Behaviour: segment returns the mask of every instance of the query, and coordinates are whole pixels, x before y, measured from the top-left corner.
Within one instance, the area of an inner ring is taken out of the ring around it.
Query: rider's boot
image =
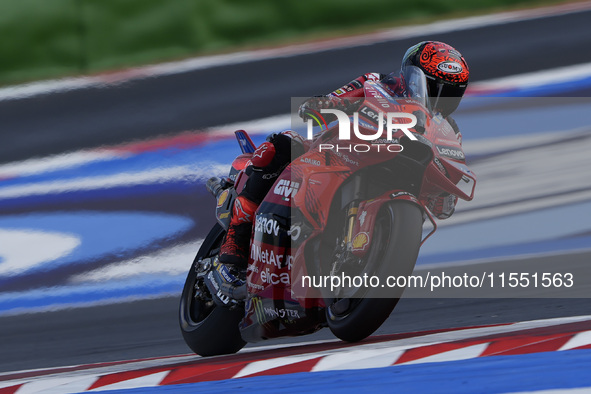
[[[247,266],[250,247],[250,242],[252,231],[253,215],[259,205],[243,196],[238,196],[234,203],[232,218],[220,250],[218,258],[219,262],[240,271],[245,271]]]

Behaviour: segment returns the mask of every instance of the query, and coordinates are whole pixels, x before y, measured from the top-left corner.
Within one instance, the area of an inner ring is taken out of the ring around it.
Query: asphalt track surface
[[[0,156],[2,162],[125,141],[261,117],[285,112],[290,96],[305,96],[325,92],[363,72],[391,70],[398,67],[398,58],[408,46],[424,38],[418,38],[294,57],[229,66],[158,78],[135,81],[113,88],[89,89],[0,103],[0,118],[3,122]],[[176,297],[128,303],[0,318],[1,357],[0,371],[4,371],[189,353],[178,330]],[[585,50],[591,40],[589,21],[591,11],[574,14],[438,35],[436,39],[453,43],[469,60],[474,81],[591,61],[591,53]],[[377,334],[382,334],[588,314],[591,305],[586,298],[529,299],[404,299]],[[333,338],[327,329],[311,336],[269,341],[262,344],[298,342]],[[589,254],[547,257],[547,264],[560,264],[566,260],[584,263],[589,261]]]
[[[3,341],[0,362],[0,372],[165,356],[191,353],[181,337],[178,325],[178,297],[159,299],[101,306],[13,316],[0,318],[0,337]],[[512,298],[403,298],[390,317],[374,335],[389,334],[514,322],[548,318],[584,315],[591,313],[591,304],[588,298],[570,298],[578,296],[561,293],[556,296],[567,298]],[[591,253],[582,253],[565,256],[538,258],[505,262],[506,266],[534,264],[539,267],[540,263],[550,266],[568,261],[573,264],[588,264]],[[336,339],[328,329],[323,329],[311,335],[299,337],[274,339],[247,345],[249,347]],[[462,267],[462,272],[471,272],[466,267]],[[474,269],[483,269],[481,264]]]

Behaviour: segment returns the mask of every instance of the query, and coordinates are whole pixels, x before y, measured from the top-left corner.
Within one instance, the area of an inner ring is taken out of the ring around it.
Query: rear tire
[[[200,259],[217,255],[217,250],[221,244],[225,231],[217,222],[204,241],[195,258],[187,277],[180,302],[179,315],[179,322],[183,337],[187,345],[196,353],[202,356],[209,356],[235,353],[247,344],[240,335],[239,324],[244,315],[244,308],[237,306],[233,309],[220,307],[215,304],[207,291],[202,289],[204,286],[196,286],[198,280],[195,267]],[[199,293],[204,295],[199,297]],[[208,295],[210,299],[206,300]]]
[[[367,266],[376,266],[376,259],[392,259],[387,263],[378,263],[374,271],[367,275],[379,275],[381,283],[389,276],[410,275],[414,269],[421,242],[423,217],[421,208],[412,203],[398,200],[387,203],[382,207],[376,221],[371,248],[368,254]],[[364,339],[376,331],[390,315],[402,295],[404,288],[399,288],[389,293],[389,298],[376,298],[383,295],[383,289],[373,289],[369,287],[364,295],[359,298],[341,299],[325,299],[326,305],[326,315],[328,326],[335,336],[345,341],[354,342]]]

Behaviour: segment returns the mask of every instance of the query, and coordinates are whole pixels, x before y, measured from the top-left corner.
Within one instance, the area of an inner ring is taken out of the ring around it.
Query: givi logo
[[[289,199],[295,195],[299,189],[300,183],[291,181],[290,180],[282,179],[277,184],[274,189],[274,194],[282,196],[284,200],[289,201]]]

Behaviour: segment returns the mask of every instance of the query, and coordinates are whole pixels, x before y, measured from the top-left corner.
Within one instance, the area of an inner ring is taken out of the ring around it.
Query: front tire
[[[244,315],[244,309],[237,305],[233,309],[220,307],[215,304],[205,286],[199,284],[196,269],[199,260],[216,255],[224,237],[225,231],[217,222],[204,241],[196,256],[186,279],[180,302],[179,315],[179,322],[183,337],[187,345],[197,354],[204,356],[209,356],[235,353],[247,344],[240,335],[239,324]]]
[[[376,221],[371,248],[367,255],[366,267],[375,267],[367,274],[379,276],[381,284],[389,276],[410,275],[414,268],[421,243],[423,218],[421,208],[415,204],[404,201],[392,201],[383,206]],[[335,336],[345,341],[354,342],[364,339],[376,331],[390,315],[402,295],[404,288],[399,288],[389,294],[389,298],[384,298],[383,289],[373,289],[369,287],[365,293],[358,298],[340,299],[330,298],[324,300],[327,306],[326,315],[328,326]]]

